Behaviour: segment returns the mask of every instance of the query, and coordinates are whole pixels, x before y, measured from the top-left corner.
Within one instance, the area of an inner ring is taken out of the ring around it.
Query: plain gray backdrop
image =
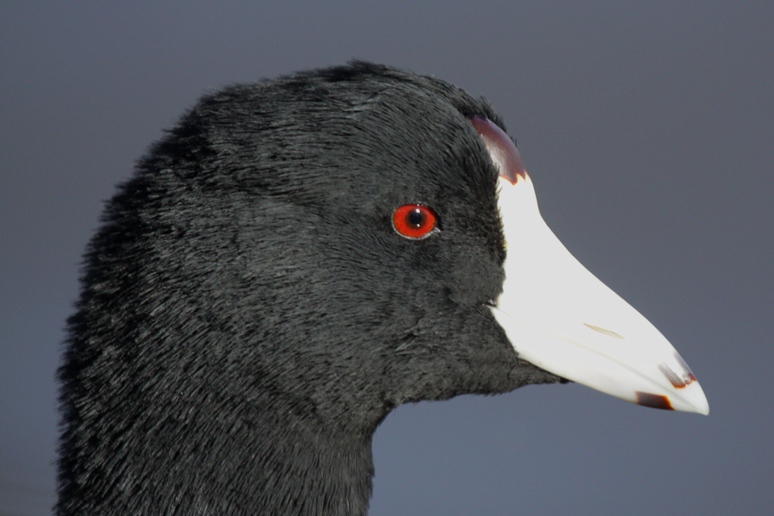
[[[371,515],[565,514],[628,515],[679,514],[720,515],[774,514],[773,376],[774,292],[774,2],[383,2],[261,2],[0,2],[0,514],[45,515],[53,503],[57,428],[56,375],[65,321],[77,296],[80,255],[117,183],[131,174],[134,161],[203,94],[223,86],[361,58],[432,74],[489,98],[506,121],[534,181],[544,217],[572,252],[591,270],[650,319],[672,341],[699,377],[712,407],[709,417],[639,408],[579,386],[534,386],[496,397],[466,396],[447,402],[402,406],[385,420],[374,438],[376,472]]]

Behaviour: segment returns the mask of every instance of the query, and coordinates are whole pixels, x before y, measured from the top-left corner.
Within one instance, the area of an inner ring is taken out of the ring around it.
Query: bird
[[[367,514],[373,479],[372,437],[380,423],[399,405],[426,400],[443,400],[464,394],[499,394],[530,384],[577,382],[639,405],[707,414],[710,408],[698,380],[662,333],[582,266],[552,233],[539,214],[533,182],[503,121],[489,102],[435,77],[362,61],[227,87],[204,96],[148,151],[105,207],[101,222],[85,253],[78,301],[68,323],[59,372],[61,426],[56,514]]]

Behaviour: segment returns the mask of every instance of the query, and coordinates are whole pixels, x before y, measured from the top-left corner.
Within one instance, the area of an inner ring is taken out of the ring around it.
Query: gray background
[[[576,385],[531,387],[500,397],[473,397],[402,407],[389,417],[374,436],[376,475],[371,514],[774,514],[774,443],[772,428],[773,241],[774,151],[774,3],[770,2],[506,2],[243,2],[204,7],[180,2],[0,2],[0,514],[45,514],[53,501],[55,444],[57,429],[55,372],[66,318],[76,297],[79,257],[115,184],[130,174],[134,160],[202,94],[224,85],[362,58],[431,73],[489,98],[505,118],[536,184],[544,218],[583,263],[654,322],[682,353],[703,383],[712,411],[709,417],[657,411],[630,405]]]

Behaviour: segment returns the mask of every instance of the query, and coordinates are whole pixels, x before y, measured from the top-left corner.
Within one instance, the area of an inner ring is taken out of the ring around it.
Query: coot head
[[[63,430],[59,468],[59,513],[146,512],[356,514],[366,512],[373,470],[369,443],[377,426],[392,409],[406,402],[444,399],[465,393],[502,393],[529,384],[575,380],[642,404],[706,412],[698,383],[659,333],[576,263],[540,220],[530,180],[502,121],[488,103],[442,81],[378,65],[357,63],[231,88],[203,97],[144,159],[108,205],[101,226],[88,249],[77,312],[69,320],[69,338],[61,370]],[[655,347],[639,346],[644,335]]]

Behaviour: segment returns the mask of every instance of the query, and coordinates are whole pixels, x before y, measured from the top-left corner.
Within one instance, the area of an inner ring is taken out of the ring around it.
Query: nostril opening
[[[606,329],[598,326],[587,323],[582,323],[587,327],[592,330],[607,336],[614,338],[620,339],[624,339],[623,336],[611,330]]]

